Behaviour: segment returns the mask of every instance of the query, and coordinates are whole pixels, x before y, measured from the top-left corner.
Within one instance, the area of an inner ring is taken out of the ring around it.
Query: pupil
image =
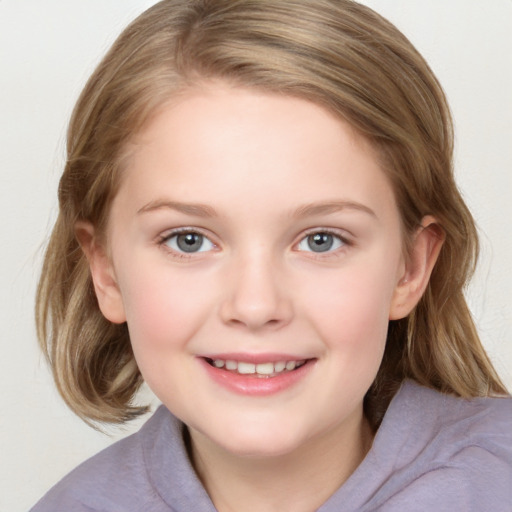
[[[203,241],[203,236],[197,233],[185,233],[187,234],[182,234],[177,237],[177,244],[180,249],[184,252],[188,252],[189,253],[194,252],[200,249],[202,245]]]
[[[327,233],[316,233],[316,234],[308,236],[308,245],[311,250],[315,252],[324,252],[329,250],[333,245],[333,236]]]

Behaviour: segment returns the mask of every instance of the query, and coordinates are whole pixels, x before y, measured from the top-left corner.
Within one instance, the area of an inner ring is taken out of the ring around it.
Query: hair
[[[478,242],[475,224],[455,184],[452,166],[453,138],[451,119],[444,92],[426,62],[397,28],[370,9],[350,0],[163,0],[146,11],[124,30],[90,78],[75,107],[68,130],[66,166],[59,185],[59,214],[47,248],[37,295],[36,316],[40,343],[49,360],[58,389],[69,406],[87,422],[124,422],[146,411],[146,407],[134,405],[133,398],[143,381],[132,352],[126,324],[112,324],[101,315],[95,295],[88,264],[74,233],[77,221],[87,221],[102,233],[109,217],[109,208],[119,186],[128,143],[145,125],[155,112],[178,93],[206,80],[223,80],[237,86],[303,98],[324,107],[350,124],[373,145],[393,188],[403,224],[405,250],[425,214],[434,216],[445,240],[427,288],[416,308],[407,318],[390,322],[384,357],[375,380],[365,398],[365,413],[376,430],[393,395],[406,377],[426,386],[465,398],[507,394],[481,344],[463,293],[477,260]]]

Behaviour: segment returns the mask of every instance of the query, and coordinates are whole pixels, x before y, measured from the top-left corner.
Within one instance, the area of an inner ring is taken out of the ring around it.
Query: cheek
[[[189,344],[202,320],[204,301],[197,301],[198,285],[188,279],[187,286],[179,276],[151,266],[132,274],[131,278],[124,281],[122,291],[131,343],[135,358],[144,379],[149,386],[162,401],[168,404],[173,404],[174,396],[179,396],[188,390],[181,390],[182,383],[187,381],[186,369],[188,361],[195,356],[189,349]]]
[[[363,264],[343,269],[337,274],[326,276],[321,280],[311,284],[305,294],[309,297],[306,306],[315,325],[332,349],[342,346],[345,353],[357,354],[363,361],[366,356],[371,358],[375,354],[378,358],[384,348],[387,332],[390,306],[394,288],[394,271],[376,262],[372,265]]]
[[[123,301],[125,306],[127,320],[133,347],[136,352],[146,351],[150,352],[170,351],[185,344],[187,340],[191,338],[197,325],[206,308],[203,307],[207,301],[200,280],[188,279],[182,277],[179,272],[172,272],[168,270],[149,265],[144,269],[140,270],[128,279],[121,281],[125,284],[122,288]]]

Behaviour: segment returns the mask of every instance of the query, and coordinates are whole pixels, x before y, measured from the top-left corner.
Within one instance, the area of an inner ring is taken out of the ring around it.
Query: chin
[[[292,453],[300,447],[305,441],[302,436],[295,435],[288,429],[279,430],[271,427],[269,424],[257,428],[249,422],[246,422],[244,426],[240,426],[235,428],[222,428],[215,432],[202,432],[197,439],[199,441],[207,439],[209,444],[211,443],[230,455],[238,457],[259,459],[266,458],[281,457]]]

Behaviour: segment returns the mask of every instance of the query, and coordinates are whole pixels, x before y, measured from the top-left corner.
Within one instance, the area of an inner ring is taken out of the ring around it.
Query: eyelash
[[[302,251],[310,254],[310,257],[321,259],[339,256],[340,252],[344,252],[350,247],[354,245],[352,241],[346,236],[342,235],[339,231],[327,228],[317,228],[305,233],[295,245],[297,248],[302,243],[307,243],[308,238],[315,235],[328,235],[338,240],[341,244],[341,246],[331,250],[331,248],[323,252],[316,252],[312,250],[308,251]]]
[[[294,244],[294,247],[299,247],[299,245],[307,241],[309,237],[316,235],[328,235],[339,241],[342,245],[332,250],[330,248],[325,251],[299,250],[299,252],[309,253],[312,257],[320,259],[337,256],[340,250],[345,250],[353,245],[352,241],[338,231],[327,228],[316,228],[303,234],[298,242]],[[164,249],[174,257],[181,259],[189,259],[197,256],[197,254],[204,252],[210,252],[211,249],[207,250],[186,252],[178,250],[168,246],[168,242],[174,238],[184,234],[199,235],[209,242],[213,248],[217,247],[210,237],[199,229],[195,228],[184,227],[172,230],[172,231],[161,236],[157,240],[157,244]]]
[[[187,252],[178,250],[168,246],[168,242],[179,235],[185,235],[189,234],[194,235],[199,235],[209,242],[213,247],[217,247],[215,243],[211,241],[210,237],[199,229],[195,228],[184,227],[184,228],[175,229],[161,236],[157,240],[157,244],[173,256],[173,257],[181,259],[189,259],[195,257],[199,253],[210,251],[205,251]]]

